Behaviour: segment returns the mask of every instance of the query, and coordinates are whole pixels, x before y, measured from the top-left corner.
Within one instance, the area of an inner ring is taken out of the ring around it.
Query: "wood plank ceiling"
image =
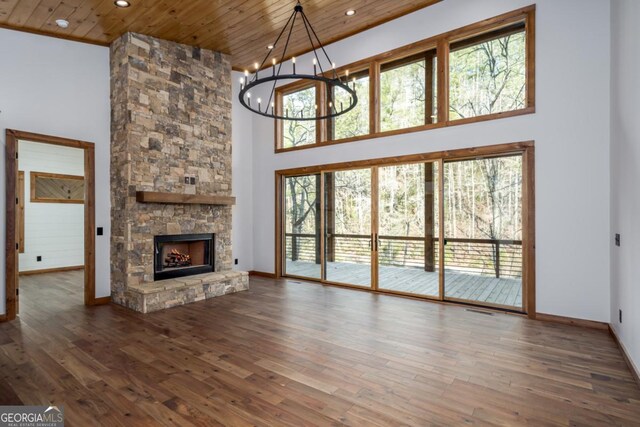
[[[256,61],[261,61],[267,52],[267,45],[273,42],[291,14],[297,0],[173,0],[132,0],[129,8],[117,8],[112,0],[0,0],[0,27],[15,29],[103,45],[107,45],[125,32],[130,31],[231,54],[233,68],[238,69],[248,68]],[[301,4],[324,45],[436,3],[442,0],[303,0]],[[302,26],[296,25],[297,29],[290,43],[290,54],[300,55],[309,51],[309,43]],[[67,29],[59,28],[55,22],[57,18],[70,21]],[[349,17],[344,15],[347,9],[356,9],[356,15]]]

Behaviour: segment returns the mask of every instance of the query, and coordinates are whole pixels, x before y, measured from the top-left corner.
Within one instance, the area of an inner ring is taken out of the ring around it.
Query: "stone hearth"
[[[128,32],[111,44],[111,93],[112,115],[111,172],[111,289],[114,302],[144,313],[248,288],[247,274],[231,272],[231,207],[199,204],[149,204],[136,202],[136,191],[150,191],[227,196],[231,196],[231,66],[227,55]],[[154,235],[212,233],[216,234],[214,271],[205,280],[201,277],[176,279],[154,282]],[[193,176],[196,184],[185,181]]]
[[[126,298],[130,306],[137,307],[137,311],[147,313],[219,296],[248,289],[248,272],[227,271],[218,273],[209,273],[180,278],[171,279],[128,286],[126,293]]]

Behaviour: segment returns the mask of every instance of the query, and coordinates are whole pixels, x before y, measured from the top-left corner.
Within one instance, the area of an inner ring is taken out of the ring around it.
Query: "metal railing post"
[[[500,241],[496,241],[495,246],[495,264],[496,278],[500,278]]]

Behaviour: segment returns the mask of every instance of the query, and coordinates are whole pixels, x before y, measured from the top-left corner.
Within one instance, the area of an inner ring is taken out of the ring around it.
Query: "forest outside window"
[[[449,91],[449,119],[453,120],[480,116],[522,109],[526,107],[526,42],[525,23],[521,22],[506,28],[451,44],[450,52]]]
[[[436,121],[436,115],[434,97],[434,89],[437,85],[435,72],[437,65],[436,53],[435,49],[430,51],[381,65],[380,80],[380,128],[382,132],[425,125]]]
[[[277,120],[276,152],[307,148],[379,137],[533,113],[535,112],[535,4],[480,22],[463,27],[338,68],[336,72],[344,78],[350,70],[349,85],[355,80],[358,102],[354,110],[330,119],[314,121]],[[277,88],[276,104],[278,111],[290,117],[311,114],[316,107],[326,113],[346,108],[347,97],[341,98],[344,93],[325,83],[302,87],[299,82]]]
[[[283,115],[290,117],[299,117],[303,115],[307,117],[312,116],[316,113],[311,109],[317,105],[316,96],[316,87],[314,86],[283,94],[281,106]],[[282,120],[282,148],[289,148],[313,144],[317,143],[316,136],[316,121],[312,120],[306,121]]]
[[[284,204],[285,226],[285,253],[286,261],[285,270],[287,274],[313,278],[321,278],[320,255],[320,199],[319,195],[320,189],[320,174],[287,177],[285,181]]]
[[[358,98],[358,102],[355,108],[347,113],[336,117],[328,121],[328,139],[333,140],[337,140],[355,137],[368,134],[370,133],[369,82],[369,72],[366,70],[356,73],[352,73],[349,77],[349,84],[352,85],[355,81],[355,87]],[[331,102],[332,108],[338,109],[346,108],[350,99],[349,95],[343,90],[336,91],[334,86],[328,86],[328,102]]]

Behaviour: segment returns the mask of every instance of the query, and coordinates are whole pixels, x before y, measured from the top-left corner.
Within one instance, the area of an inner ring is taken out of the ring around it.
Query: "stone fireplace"
[[[197,203],[164,202],[144,203],[136,199],[136,192],[155,192],[171,195],[231,196],[231,66],[227,55],[128,32],[111,44],[111,94],[112,116],[111,173],[111,279],[112,301],[138,311],[148,312],[183,304],[248,288],[248,273],[232,271],[231,236],[231,206]],[[194,235],[210,237],[206,243],[188,242]]]

